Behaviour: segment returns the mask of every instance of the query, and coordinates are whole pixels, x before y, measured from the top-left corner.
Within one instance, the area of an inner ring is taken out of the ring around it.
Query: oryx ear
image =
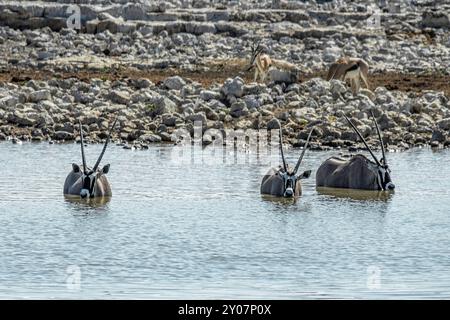
[[[310,177],[311,175],[311,170],[306,170],[308,171],[304,171],[298,178],[299,179],[306,179]]]
[[[104,174],[107,174],[108,173],[110,168],[110,164],[105,165],[102,169],[102,173]]]
[[[78,165],[75,163],[73,163],[72,166],[73,171],[76,173],[80,172],[81,170],[79,166],[80,165]]]

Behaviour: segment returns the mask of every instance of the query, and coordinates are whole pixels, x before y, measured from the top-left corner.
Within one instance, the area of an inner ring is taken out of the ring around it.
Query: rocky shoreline
[[[450,147],[450,43],[448,15],[434,11],[428,1],[418,1],[419,5],[412,7],[385,8],[380,12],[382,28],[369,28],[366,21],[369,13],[362,3],[353,2],[333,11],[326,4],[297,3],[297,8],[288,8],[294,2],[268,1],[249,9],[255,2],[242,0],[240,5],[226,8],[200,1],[174,2],[130,3],[126,1],[111,1],[108,6],[99,1],[81,1],[82,25],[81,31],[66,27],[68,2],[0,1],[0,136],[0,140],[67,142],[78,140],[78,119],[82,122],[89,143],[102,142],[106,137],[109,124],[117,115],[118,123],[112,139],[128,148],[163,142],[174,143],[172,135],[180,128],[193,132],[194,121],[202,121],[203,129],[234,130],[268,130],[276,128],[278,121],[282,124],[285,142],[295,147],[302,145],[310,128],[314,126],[312,148],[319,150],[360,146],[359,141],[342,116],[342,111],[351,117],[371,145],[378,145],[369,110],[374,111],[389,149],[404,150],[415,146]],[[400,74],[409,79],[425,75],[430,81],[422,86],[419,82],[397,86],[387,77],[371,82],[371,90],[364,89],[355,97],[346,84],[336,80],[328,82],[319,77],[334,60],[344,54],[364,58],[371,64],[371,75]],[[298,67],[300,75],[296,81],[253,83],[251,72],[244,71],[250,53],[249,48],[256,39],[261,39],[268,48],[271,57],[288,61]]]

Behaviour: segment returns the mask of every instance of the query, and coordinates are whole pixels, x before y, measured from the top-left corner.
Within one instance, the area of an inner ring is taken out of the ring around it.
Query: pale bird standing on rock
[[[360,80],[362,79],[366,88],[370,88],[369,87],[367,79],[369,67],[368,63],[364,60],[359,58],[343,57],[331,65],[327,75],[327,81],[334,79],[343,81],[350,80],[352,91],[354,95],[358,93],[361,87]]]

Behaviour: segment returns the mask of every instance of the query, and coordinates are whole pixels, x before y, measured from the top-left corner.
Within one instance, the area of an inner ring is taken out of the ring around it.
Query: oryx
[[[101,170],[98,169],[103,156],[105,152],[110,139],[111,133],[117,121],[117,117],[113,124],[109,130],[107,138],[100,155],[92,170],[86,164],[86,160],[84,150],[83,130],[80,120],[79,124],[82,161],[82,167],[75,163],[72,164],[72,170],[66,178],[63,191],[65,196],[80,196],[81,198],[106,197],[112,196],[111,188],[106,176],[110,168],[110,164],[105,165]]]
[[[272,61],[268,54],[265,54],[268,50],[266,46],[260,44],[261,40],[255,45],[254,43],[251,49],[251,56],[249,65],[247,71],[251,70],[251,68],[255,67],[254,78],[254,82],[256,82],[259,74],[260,82],[264,82],[267,76],[269,69],[272,64]]]
[[[301,175],[296,175],[302,161],[304,155],[308,147],[309,142],[313,129],[310,132],[307,139],[300,157],[295,167],[292,171],[286,163],[284,156],[282,142],[282,136],[281,125],[280,127],[279,138],[280,150],[282,161],[282,165],[278,169],[272,168],[266,173],[262,180],[260,190],[261,194],[271,195],[279,197],[299,197],[302,193],[301,184],[300,180],[309,178],[311,174],[311,170],[304,171]]]
[[[378,125],[372,111],[371,112],[372,117],[375,124],[381,147],[382,159],[378,160],[359,131],[356,127],[344,113],[344,116],[362,141],[372,157],[374,161],[369,160],[365,155],[358,154],[346,160],[338,157],[332,157],[326,160],[319,168],[316,173],[316,187],[323,187],[342,188],[353,189],[376,190],[394,190],[396,186],[392,183],[390,174],[391,172],[387,162],[384,145]]]

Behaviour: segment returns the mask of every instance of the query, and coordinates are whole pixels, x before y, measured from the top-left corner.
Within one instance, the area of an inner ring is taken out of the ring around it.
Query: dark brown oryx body
[[[301,155],[294,169],[291,171],[286,162],[284,156],[282,144],[282,137],[281,124],[280,126],[280,137],[279,141],[282,160],[282,165],[278,169],[272,168],[266,173],[261,182],[261,194],[270,195],[280,197],[297,197],[302,194],[301,181],[303,179],[309,178],[311,174],[311,170],[305,171],[298,176],[297,173],[309,143],[313,128],[309,134]]]
[[[358,154],[348,159],[343,159],[336,157],[332,157],[326,160],[319,168],[316,173],[316,187],[323,187],[342,188],[353,189],[376,190],[391,190],[395,189],[395,185],[391,182],[390,171],[387,163],[384,145],[379,128],[373,113],[371,114],[376,127],[381,146],[382,154],[381,162],[377,159],[359,131],[345,114],[344,116],[363,142],[371,155],[374,161],[369,160],[365,155]]]
[[[79,123],[81,143],[81,152],[83,165],[81,166],[75,163],[72,164],[72,170],[67,177],[65,181],[63,193],[67,196],[80,196],[81,198],[106,197],[112,196],[111,188],[105,174],[109,173],[110,164],[105,165],[100,171],[99,166],[105,151],[110,139],[111,132],[114,127],[117,120],[116,119],[110,129],[102,151],[97,161],[91,170],[86,164],[86,160],[84,152],[84,145],[82,127],[81,122]]]

